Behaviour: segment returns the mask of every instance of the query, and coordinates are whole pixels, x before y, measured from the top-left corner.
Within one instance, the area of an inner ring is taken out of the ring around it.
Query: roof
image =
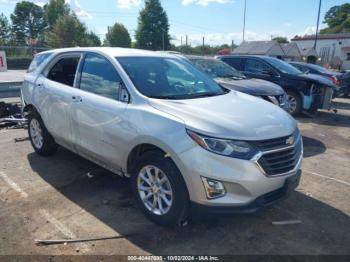
[[[103,53],[103,54],[115,57],[128,57],[133,56],[154,57],[177,57],[176,55],[172,55],[170,54],[152,51],[137,49],[126,48],[112,47],[76,47],[72,48],[67,48],[55,49],[43,52],[41,53],[53,53],[74,52],[96,52]]]
[[[318,57],[318,54],[316,50],[312,47],[310,48],[305,48],[300,50],[302,56],[308,57],[309,56],[313,56]]]
[[[250,41],[248,42],[244,42],[233,51],[234,54],[241,54],[262,55],[274,55],[279,56],[279,55],[283,56],[284,52],[279,43],[275,41]]]
[[[318,40],[335,39],[350,39],[350,33],[339,33],[337,34],[319,34],[318,36]],[[296,35],[291,41],[302,41],[311,40],[315,40],[316,35],[308,35],[300,36]]]
[[[281,46],[286,55],[286,56],[295,57],[300,57],[301,55],[300,49],[296,43],[287,43],[285,44],[281,44]]]

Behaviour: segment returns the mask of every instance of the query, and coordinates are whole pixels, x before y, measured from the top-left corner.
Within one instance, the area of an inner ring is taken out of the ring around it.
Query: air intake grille
[[[267,175],[272,176],[280,175],[291,171],[295,168],[299,161],[302,151],[302,141],[303,140],[299,139],[294,147],[279,151],[264,154],[258,161],[259,165],[263,168]]]

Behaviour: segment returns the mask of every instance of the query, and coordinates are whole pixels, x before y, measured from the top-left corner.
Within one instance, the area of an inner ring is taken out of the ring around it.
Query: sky
[[[205,43],[213,45],[222,44],[231,44],[232,39],[236,45],[242,42],[244,0],[160,0],[168,15],[172,40],[173,44],[180,45],[182,36],[185,43],[185,35],[188,35],[188,41],[192,46],[201,44],[204,36]],[[315,34],[319,0],[247,0],[246,29],[246,40],[268,40],[276,36],[284,36],[290,39],[296,35]],[[72,9],[89,28],[103,39],[107,31],[107,26],[112,25],[116,22],[123,23],[134,37],[139,12],[144,6],[144,0],[66,0]],[[320,28],[327,26],[322,23],[325,14],[330,7],[348,2],[348,0],[322,0]],[[13,11],[17,0],[0,0],[0,11],[8,17]],[[49,0],[31,0],[39,5],[43,5]]]

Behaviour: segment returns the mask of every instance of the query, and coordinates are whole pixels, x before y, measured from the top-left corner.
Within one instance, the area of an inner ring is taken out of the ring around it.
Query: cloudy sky
[[[170,32],[175,44],[180,44],[181,35],[184,40],[187,33],[191,45],[201,44],[203,35],[207,43],[214,44],[230,44],[232,40],[238,45],[242,40],[242,33],[244,0],[161,0],[162,4],[169,16]],[[247,0],[246,40],[268,40],[275,36],[286,36],[290,38],[298,34],[309,34],[315,32],[319,0]],[[77,14],[89,27],[102,38],[107,30],[107,25],[111,25],[116,22],[122,22],[129,30],[131,35],[134,35],[134,31],[137,25],[138,12],[143,6],[144,0],[65,0]],[[13,10],[17,0],[0,0],[0,11],[8,17]],[[322,13],[322,19],[325,13],[330,7],[348,2],[344,0],[323,0]],[[42,5],[48,0],[32,0],[38,5]],[[321,28],[325,26],[321,23]]]

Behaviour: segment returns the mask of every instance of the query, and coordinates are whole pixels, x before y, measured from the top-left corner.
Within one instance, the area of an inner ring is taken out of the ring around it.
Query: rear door
[[[75,93],[76,100],[73,107],[72,116],[72,126],[74,143],[78,152],[99,163],[115,169],[119,169],[123,153],[122,146],[125,142],[127,123],[125,113],[128,103],[120,101],[121,93],[126,90],[122,80],[114,65],[105,57],[99,54],[91,53],[87,53],[79,71],[80,73],[79,88]]]
[[[39,77],[36,82],[39,95],[36,98],[42,112],[40,112],[46,126],[57,142],[65,147],[72,148],[71,114],[70,113],[72,106],[76,81],[76,75],[78,66],[82,56],[82,53],[66,53],[58,56],[50,63],[45,71]]]
[[[245,60],[244,58],[243,68],[243,72],[247,77],[262,79],[273,82],[278,84],[280,82],[280,78],[281,78],[274,68],[272,67],[267,63],[262,60],[254,58],[246,58]]]

